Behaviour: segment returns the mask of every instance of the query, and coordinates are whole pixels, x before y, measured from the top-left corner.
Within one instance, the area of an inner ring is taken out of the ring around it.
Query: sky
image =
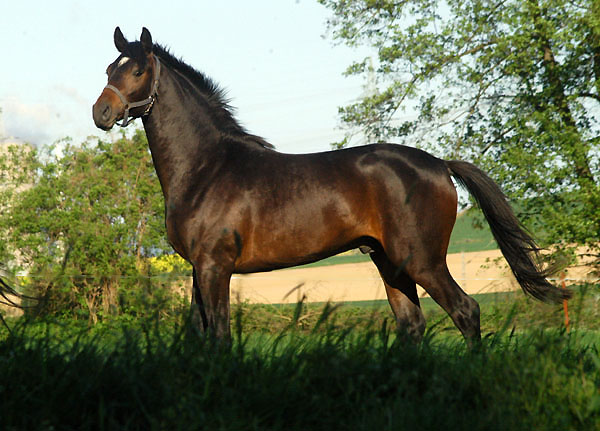
[[[0,138],[15,138],[37,145],[46,145],[69,136],[76,145],[91,135],[107,139],[107,134],[94,126],[91,114],[92,106],[106,84],[105,68],[119,55],[113,43],[113,30],[119,25],[128,41],[139,39],[143,25],[149,29],[154,41],[169,48],[172,53],[211,78],[226,89],[239,122],[250,132],[264,137],[281,152],[302,153],[330,150],[332,142],[340,141],[344,135],[337,113],[339,107],[355,100],[365,91],[362,79],[344,77],[343,72],[352,61],[362,59],[366,54],[335,43],[327,32],[326,21],[331,13],[313,0],[275,0],[119,1],[107,0],[100,2],[67,0],[39,1],[1,1],[0,8],[0,38],[3,47],[0,74]],[[127,128],[142,127],[140,119]],[[119,133],[117,125],[110,134]]]

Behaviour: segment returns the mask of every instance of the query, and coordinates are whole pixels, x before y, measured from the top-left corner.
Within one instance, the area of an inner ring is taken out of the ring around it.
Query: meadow
[[[388,430],[407,429],[430,430],[600,430],[600,326],[597,285],[578,288],[571,303],[572,325],[568,332],[564,327],[561,307],[544,305],[524,297],[520,292],[480,296],[484,339],[479,347],[469,350],[443,311],[427,300],[422,304],[429,322],[424,342],[416,346],[395,337],[389,307],[383,302],[340,304],[301,304],[286,306],[240,304],[233,309],[232,345],[217,344],[194,333],[178,315],[133,320],[120,318],[90,327],[80,321],[10,320],[11,333],[5,328],[0,329],[0,430],[141,430],[163,429],[260,430]]]

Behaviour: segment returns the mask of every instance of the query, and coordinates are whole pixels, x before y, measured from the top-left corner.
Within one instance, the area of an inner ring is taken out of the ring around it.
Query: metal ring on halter
[[[121,125],[117,122],[116,124],[122,127],[126,127],[134,118],[128,119],[130,109],[148,105],[142,116],[148,115],[158,94],[158,87],[160,71],[160,62],[157,56],[154,56],[155,61],[155,65],[153,86],[149,97],[141,101],[133,102],[128,102],[126,98],[118,88],[110,84],[106,85],[105,88],[110,90],[117,94],[123,104],[124,104],[125,108]]]

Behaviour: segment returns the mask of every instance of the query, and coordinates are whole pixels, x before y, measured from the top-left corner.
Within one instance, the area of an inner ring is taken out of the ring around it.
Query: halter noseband
[[[105,88],[110,90],[117,94],[121,101],[125,106],[122,122],[121,124],[115,123],[122,127],[126,127],[134,118],[129,119],[129,110],[131,109],[148,105],[142,116],[148,115],[153,105],[158,93],[158,89],[160,70],[160,62],[157,56],[154,56],[155,62],[154,78],[152,90],[149,96],[143,100],[129,103],[125,97],[118,88],[110,84],[106,85]]]

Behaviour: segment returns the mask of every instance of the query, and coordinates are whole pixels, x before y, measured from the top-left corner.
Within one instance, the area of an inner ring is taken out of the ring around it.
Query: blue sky
[[[68,136],[78,143],[90,135],[105,137],[105,133],[95,128],[91,116],[91,107],[106,83],[105,69],[117,56],[112,37],[115,26],[119,25],[128,40],[138,39],[143,25],[151,31],[154,41],[170,48],[171,52],[206,74],[227,89],[239,121],[251,132],[262,136],[275,145],[279,151],[299,153],[328,150],[331,143],[342,138],[336,107],[354,100],[363,92],[363,80],[343,77],[342,72],[351,62],[365,54],[334,44],[331,38],[324,38],[329,12],[313,0],[290,0],[154,1],[107,1],[97,2],[67,0],[39,1],[3,1],[0,7],[0,37],[3,47],[0,75],[0,137],[16,137],[37,145],[50,143]],[[138,120],[128,127],[142,127]]]

